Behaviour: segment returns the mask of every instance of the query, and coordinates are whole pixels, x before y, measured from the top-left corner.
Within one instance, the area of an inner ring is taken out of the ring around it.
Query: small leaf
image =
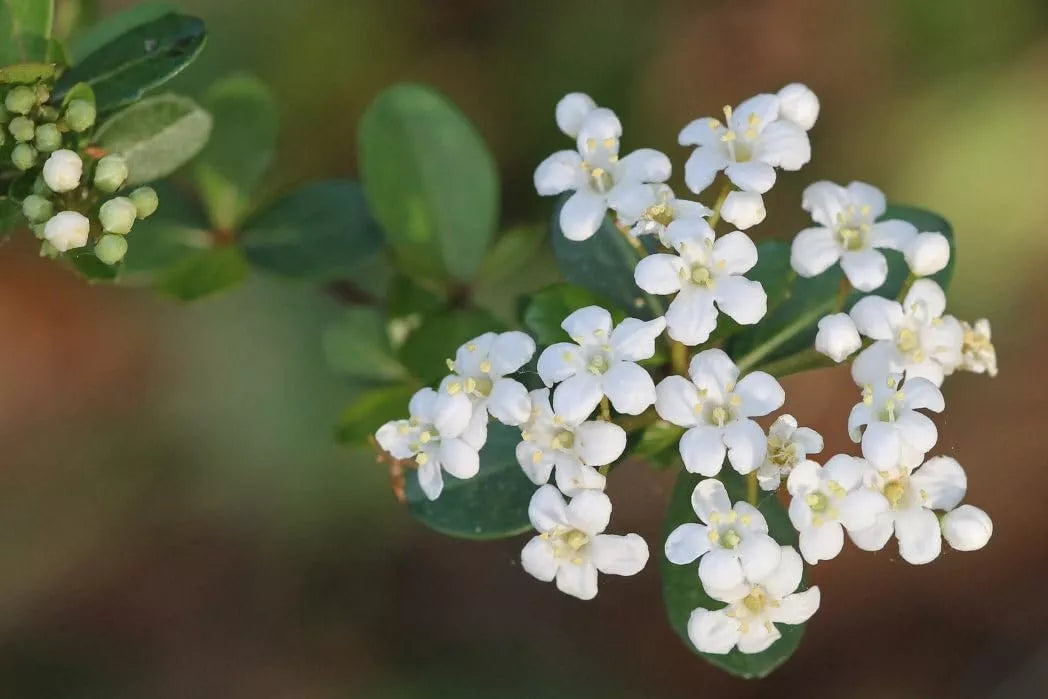
[[[212,116],[214,123],[212,137],[194,165],[194,175],[213,227],[217,229],[235,229],[249,210],[258,185],[273,160],[279,128],[277,108],[272,94],[265,84],[253,76],[237,75],[222,80],[212,85],[204,96],[203,104]]]
[[[539,291],[531,296],[524,311],[523,324],[539,345],[550,345],[556,342],[571,341],[566,332],[560,327],[563,320],[572,312],[586,306],[595,305],[607,308],[609,304],[586,289],[568,284],[558,284]]]
[[[688,637],[687,624],[693,610],[700,607],[712,610],[722,609],[726,604],[714,600],[706,594],[697,575],[697,563],[679,565],[671,564],[660,550],[659,557],[663,597],[671,626],[689,648],[714,665],[734,675],[745,678],[757,678],[766,676],[790,657],[798,647],[805,625],[776,625],[783,636],[762,653],[746,654],[734,649],[726,654],[698,653]],[[703,476],[682,471],[678,476],[667,510],[662,541],[680,524],[698,521],[691,504],[692,491]],[[774,493],[760,492],[757,506],[767,520],[770,535],[781,544],[796,546],[796,532],[790,522],[786,511]],[[733,503],[746,498],[746,479],[726,466],[717,477],[723,481]],[[800,590],[806,589],[806,583],[802,582]]]
[[[267,271],[287,276],[324,280],[343,277],[363,258],[377,251],[382,245],[381,234],[368,212],[359,184],[346,180],[330,180],[310,183],[293,191],[247,222],[239,236],[239,241],[251,263]]]
[[[22,63],[0,67],[0,83],[17,84],[32,84],[42,80],[47,80],[54,77],[57,72],[57,65],[53,63]]]
[[[167,81],[182,70],[197,56],[205,41],[205,24],[198,18],[172,13],[134,27],[93,51],[61,76],[56,84],[53,100],[60,100],[76,83],[87,82],[95,92],[99,113],[106,113],[138,100],[148,91]]]
[[[129,174],[126,186],[134,186],[166,177],[194,157],[206,144],[211,131],[211,116],[189,98],[171,94],[165,94],[143,100],[119,112],[100,126],[95,137],[96,142],[109,153],[120,155],[127,160]]]
[[[480,266],[497,223],[499,200],[499,184],[494,162],[488,148],[465,116],[439,93],[422,85],[400,84],[386,90],[373,101],[361,119],[359,127],[359,156],[361,177],[369,205],[402,263],[414,272],[440,278],[446,273],[461,281],[471,280]]]
[[[21,211],[21,206],[16,200],[6,196],[0,196],[0,239],[5,238],[15,231],[27,225],[27,223]]]
[[[418,485],[417,473],[413,470],[406,476],[406,496],[410,513],[429,528],[447,535],[466,539],[485,540],[511,537],[531,529],[528,513],[528,504],[537,487],[524,475],[515,455],[516,444],[521,440],[519,429],[492,422],[488,429],[488,440],[480,452],[480,471],[471,479],[461,480],[444,472],[444,489],[439,498],[433,501],[427,499]]]
[[[175,12],[177,8],[172,3],[153,0],[145,0],[92,24],[72,40],[72,54],[78,62],[134,28]]]
[[[456,350],[464,343],[486,332],[501,330],[499,322],[487,312],[478,309],[450,310],[425,317],[419,327],[411,333],[401,347],[399,353],[400,360],[418,380],[426,384],[436,381],[448,373],[445,359],[454,357]]]
[[[246,276],[248,269],[247,264],[239,250],[230,246],[197,251],[185,257],[163,273],[157,281],[156,288],[160,291],[180,300],[189,301],[235,286],[242,282]]]
[[[356,396],[354,400],[340,415],[336,429],[336,437],[340,442],[351,445],[363,445],[368,443],[368,438],[374,434],[376,430],[388,421],[404,418],[408,416],[408,404],[416,389],[412,385],[399,385],[384,386],[367,390]]]
[[[528,265],[540,249],[545,240],[545,230],[540,226],[519,226],[505,232],[497,239],[488,252],[477,275],[478,283],[490,284],[513,276]]]
[[[323,345],[328,364],[334,371],[354,379],[370,381],[394,381],[406,379],[409,373],[393,353],[384,318],[377,310],[369,308],[351,308],[346,311],[339,320],[326,329],[323,339]]]
[[[51,36],[54,14],[54,0],[0,0],[0,66],[15,63],[47,60],[48,54],[48,43]]]

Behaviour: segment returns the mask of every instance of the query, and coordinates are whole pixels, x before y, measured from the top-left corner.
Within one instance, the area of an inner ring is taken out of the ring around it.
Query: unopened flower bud
[[[38,150],[42,152],[51,152],[61,147],[62,141],[62,136],[56,125],[52,123],[46,123],[36,127],[35,138],[35,144]]]
[[[38,121],[52,123],[57,121],[59,117],[59,111],[55,107],[48,105],[42,105],[39,109],[39,116]]]
[[[24,115],[29,113],[36,103],[36,96],[35,91],[31,88],[23,85],[19,85],[11,89],[5,98],[4,103],[7,110],[12,113]]]
[[[43,167],[43,178],[48,187],[55,192],[68,192],[79,186],[82,175],[83,165],[81,158],[73,150],[63,149],[54,152],[49,156]]]
[[[53,213],[53,206],[51,201],[39,195],[32,194],[23,199],[22,210],[25,217],[32,223],[43,223],[50,219]]]
[[[946,513],[941,520],[943,536],[949,545],[957,551],[971,551],[979,549],[985,546],[992,534],[993,529],[992,520],[984,511],[971,505],[966,504]]]
[[[122,235],[129,233],[137,217],[137,210],[132,200],[127,197],[117,197],[106,202],[100,207],[99,218],[104,232]]]
[[[35,87],[35,101],[37,105],[41,105],[47,102],[50,97],[50,91],[42,82]]]
[[[84,100],[79,99],[75,99],[70,101],[66,108],[65,116],[65,120],[68,125],[73,131],[80,132],[86,131],[95,123],[96,115],[96,110],[94,105]]]
[[[766,216],[766,209],[761,195],[757,193],[737,191],[732,191],[727,196],[721,206],[721,217],[726,221],[740,230],[745,230],[763,221]]]
[[[101,237],[101,239],[96,243],[94,252],[97,258],[104,263],[110,265],[118,263],[125,255],[127,251],[128,245],[125,238],[120,235],[107,234]]]
[[[128,168],[125,160],[121,156],[110,155],[102,158],[97,164],[94,176],[94,185],[99,189],[105,192],[114,192],[122,186],[128,177]]]
[[[130,193],[129,197],[135,206],[138,218],[143,219],[147,218],[155,212],[159,205],[158,197],[154,189],[150,187],[139,187]]]
[[[949,243],[946,237],[940,233],[923,232],[918,234],[906,247],[904,253],[906,261],[914,275],[920,277],[932,275],[942,270],[947,266],[950,256],[950,250]]]
[[[21,142],[27,142],[33,139],[35,132],[35,125],[33,121],[27,117],[23,116],[17,116],[11,120],[8,128],[15,140]]]
[[[44,238],[53,245],[55,249],[61,252],[76,248],[82,247],[87,244],[91,222],[82,214],[74,211],[62,211],[51,218],[44,227]]]
[[[779,104],[779,114],[783,118],[806,130],[810,130],[816,122],[819,114],[820,107],[818,99],[814,92],[804,85],[799,83],[792,83],[783,88],[778,92]]]
[[[847,313],[838,313],[823,317],[818,323],[818,329],[815,341],[815,347],[817,351],[831,358],[837,363],[841,362],[861,347],[861,339],[852,318]]]
[[[36,162],[37,153],[34,147],[26,143],[19,143],[13,149],[11,153],[11,160],[13,165],[17,168],[24,171],[31,169]]]

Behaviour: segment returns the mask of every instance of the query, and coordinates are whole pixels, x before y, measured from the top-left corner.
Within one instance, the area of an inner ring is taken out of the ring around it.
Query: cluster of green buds
[[[42,155],[61,149],[68,133],[80,134],[93,127],[96,117],[95,106],[85,99],[73,99],[61,108],[48,104],[51,97],[51,86],[43,81],[33,85],[11,85],[1,94],[0,111],[0,150],[16,169],[27,172],[37,164]]]

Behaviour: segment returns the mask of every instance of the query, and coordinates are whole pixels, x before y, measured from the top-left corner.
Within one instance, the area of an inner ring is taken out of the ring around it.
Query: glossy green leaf
[[[158,290],[179,300],[190,301],[240,284],[246,276],[248,269],[246,261],[240,251],[230,245],[216,248],[196,251],[180,260],[161,274],[155,284]]]
[[[21,63],[0,67],[0,83],[17,84],[31,84],[54,77],[57,71],[57,65],[53,63]]]
[[[545,241],[545,230],[540,226],[519,226],[505,232],[493,243],[478,272],[478,281],[489,284],[517,275],[533,260]]]
[[[340,318],[324,332],[323,345],[328,364],[336,372],[354,379],[368,381],[396,381],[408,378],[408,372],[396,357],[392,349],[384,317],[376,309],[359,307],[346,310]]]
[[[697,575],[697,563],[679,565],[671,564],[660,550],[659,559],[663,597],[670,624],[688,647],[714,665],[734,675],[745,678],[757,678],[766,676],[790,657],[798,647],[805,625],[776,625],[783,636],[762,653],[744,654],[735,649],[726,654],[698,653],[688,638],[687,623],[693,610],[700,607],[713,610],[724,608],[724,603],[713,600],[705,592]],[[668,505],[662,540],[680,524],[698,521],[691,504],[692,491],[703,476],[682,471],[678,477]],[[787,512],[775,494],[759,491],[757,506],[767,520],[770,535],[781,544],[797,546],[796,532],[789,521]],[[726,466],[718,476],[724,483],[732,502],[746,499],[746,479]],[[807,585],[803,580],[800,589],[806,589]]]
[[[215,239],[197,206],[184,193],[165,180],[154,184],[160,202],[157,211],[147,219],[137,221],[128,239],[129,247],[124,259],[119,279],[120,283],[131,285],[152,285],[163,273],[183,260],[213,247]]]
[[[420,85],[400,84],[386,90],[373,101],[360,121],[358,138],[360,170],[368,204],[402,263],[415,272],[442,278],[445,274],[462,281],[471,280],[481,265],[497,223],[499,203],[499,181],[493,158],[476,130],[455,106],[434,90]]]
[[[96,257],[93,246],[68,251],[65,256],[80,275],[90,282],[112,282],[118,276],[121,264],[113,265],[105,264]]]
[[[119,155],[126,159],[129,171],[127,186],[134,186],[160,179],[172,173],[193,158],[205,145],[211,132],[212,119],[209,114],[188,97],[171,94],[165,94],[145,99],[117,113],[100,126],[94,140],[109,153]]]
[[[444,472],[444,489],[439,498],[433,501],[427,499],[418,485],[417,473],[413,470],[407,474],[406,495],[410,513],[431,529],[450,536],[478,540],[506,538],[528,531],[531,527],[527,512],[529,502],[537,487],[524,475],[515,455],[515,447],[520,441],[520,430],[493,421],[488,427],[488,440],[480,452],[480,470],[472,479],[461,480]]]
[[[449,310],[424,317],[419,327],[410,334],[399,350],[399,359],[417,379],[426,384],[437,381],[448,373],[446,358],[453,358],[458,347],[470,340],[486,332],[497,332],[501,330],[501,324],[487,312],[479,309]]]
[[[250,262],[261,269],[286,276],[321,280],[345,277],[360,260],[380,249],[383,242],[380,232],[369,214],[359,184],[346,180],[330,180],[311,183],[294,190],[245,223],[238,239]]]
[[[205,41],[205,24],[198,18],[172,13],[131,28],[89,54],[61,76],[56,84],[54,99],[58,100],[77,83],[87,82],[95,92],[99,112],[105,113],[138,100],[143,94],[165,82],[181,71],[197,56]]]
[[[51,34],[54,17],[54,0],[0,0],[0,65],[46,60],[48,56],[48,44]]]
[[[416,389],[413,385],[407,384],[388,385],[366,390],[357,395],[354,400],[340,415],[336,428],[336,437],[340,442],[351,445],[365,445],[376,430],[388,421],[405,418],[408,414],[408,404]]]
[[[529,298],[523,314],[523,325],[539,345],[550,345],[556,342],[566,342],[571,340],[561,327],[561,323],[568,315],[579,308],[592,305],[607,307],[607,302],[586,289],[568,284],[557,284],[537,292]]]
[[[148,0],[134,4],[91,25],[72,39],[71,52],[74,58],[79,61],[136,27],[175,12],[177,8],[172,3],[153,0]]]
[[[249,211],[260,181],[272,163],[279,130],[278,110],[273,95],[264,83],[251,75],[236,75],[217,82],[209,88],[202,101],[204,106],[212,116],[214,125],[211,139],[194,164],[194,175],[212,225],[215,229],[235,229]]]

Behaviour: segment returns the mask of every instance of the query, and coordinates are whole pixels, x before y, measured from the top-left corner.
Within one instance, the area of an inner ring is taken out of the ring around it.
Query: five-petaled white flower
[[[679,449],[686,470],[706,476],[715,476],[720,470],[726,453],[731,466],[742,475],[752,472],[764,462],[767,449],[767,440],[761,427],[751,418],[766,415],[782,406],[786,396],[780,384],[766,372],[752,372],[739,380],[739,370],[726,353],[719,349],[711,349],[695,354],[689,368],[691,380],[678,376],[665,377],[657,386],[655,408],[662,418],[676,425],[689,428],[680,439]]]
[[[862,386],[862,401],[854,406],[848,418],[849,435],[854,442],[861,442],[862,455],[877,469],[892,467],[900,462],[913,466],[920,462],[936,443],[938,438],[937,428],[930,418],[916,411],[925,409],[940,413],[945,407],[944,398],[939,388],[925,378],[913,378],[902,382],[902,375],[895,374]]]
[[[856,289],[867,292],[878,288],[885,282],[888,270],[887,259],[877,248],[901,250],[917,235],[916,228],[910,223],[900,220],[876,221],[886,210],[886,201],[882,192],[870,185],[855,181],[845,187],[826,181],[819,181],[807,187],[803,195],[802,206],[819,226],[804,229],[794,238],[791,251],[791,266],[802,277],[812,277],[820,274],[839,261],[846,277]]]
[[[450,395],[437,392],[430,388],[423,388],[414,394],[409,403],[410,419],[387,422],[376,432],[375,437],[381,448],[397,459],[414,458],[418,466],[418,478],[421,489],[430,500],[437,500],[443,489],[442,470],[458,478],[467,479],[476,475],[479,468],[478,444],[472,443],[463,435],[470,421],[473,406],[463,394]]]
[[[605,421],[583,421],[584,418],[570,419],[558,413],[550,406],[549,389],[538,389],[530,393],[532,404],[531,416],[522,429],[522,441],[516,446],[516,457],[526,475],[536,484],[546,484],[554,467],[557,486],[566,495],[573,496],[585,490],[604,490],[605,478],[595,467],[610,464],[622,455],[626,444],[626,432],[619,426]]]
[[[646,564],[649,554],[646,542],[638,534],[612,535],[603,533],[610,521],[611,503],[605,494],[598,492],[582,492],[567,504],[555,487],[547,485],[537,489],[530,502],[528,512],[531,523],[539,533],[526,544],[521,555],[522,566],[527,573],[544,582],[555,581],[560,591],[583,600],[596,597],[598,572],[626,576],[637,574]]]
[[[797,421],[792,415],[780,415],[773,423],[768,430],[766,455],[763,464],[757,469],[757,477],[760,488],[767,491],[772,491],[778,489],[782,478],[788,476],[794,466],[803,461],[811,454],[821,452],[824,445],[822,436],[811,428],[799,427]]]
[[[733,507],[723,484],[717,479],[705,479],[697,484],[691,496],[692,506],[701,523],[682,523],[670,533],[665,544],[665,555],[672,564],[685,565],[699,559],[698,574],[704,588],[710,594],[735,588],[746,580],[758,580],[770,574],[780,563],[780,545],[768,535],[768,526],[764,517],[756,507],[744,501],[736,502]]]
[[[818,321],[815,343],[815,350],[839,363],[862,347],[862,341],[852,318],[846,313],[836,313],[825,316]]]
[[[758,653],[765,650],[782,636],[775,624],[780,623],[794,625],[806,622],[818,609],[820,602],[820,590],[816,585],[802,592],[796,591],[802,581],[803,565],[800,555],[792,547],[782,546],[779,566],[764,578],[747,582],[725,592],[711,593],[711,597],[728,604],[720,610],[697,609],[692,612],[687,626],[689,638],[700,652],[723,654],[736,647],[743,653]]]
[[[554,393],[553,402],[557,413],[566,419],[581,421],[591,414],[605,395],[617,412],[638,415],[653,404],[656,396],[654,383],[649,373],[636,363],[654,356],[656,339],[663,331],[667,322],[661,317],[646,322],[635,318],[626,318],[613,329],[611,313],[599,306],[588,306],[572,312],[560,325],[575,343],[556,343],[547,347],[539,357],[537,368],[539,375],[547,386],[559,383]]]
[[[976,373],[987,373],[991,378],[997,375],[997,362],[995,349],[991,341],[991,328],[988,319],[979,319],[972,325],[962,320],[961,324],[963,333],[962,350],[962,360],[959,367],[964,370]]]
[[[787,480],[787,488],[791,496],[789,511],[790,520],[799,533],[799,548],[805,560],[810,564],[836,557],[843,547],[843,529],[860,530],[873,526],[877,517],[889,509],[889,503],[882,493],[865,487],[866,474],[872,467],[863,459],[839,453],[821,467],[813,461],[805,461],[794,468]]]
[[[541,196],[555,195],[570,191],[574,192],[563,204],[559,216],[561,230],[568,239],[578,241],[587,239],[595,233],[603,221],[608,208],[617,209],[618,198],[638,184],[664,182],[670,175],[671,163],[664,153],[651,149],[640,149],[620,158],[618,154],[621,125],[616,115],[610,109],[598,108],[591,111],[582,119],[577,136],[577,151],[564,150],[552,154],[538,166],[534,174],[534,185]]]
[[[735,186],[744,191],[759,193],[767,192],[774,184],[776,178],[775,167],[790,171],[799,170],[811,159],[811,148],[806,130],[790,120],[780,118],[780,100],[776,95],[760,94],[744,101],[733,110],[729,105],[724,107],[725,123],[710,117],[696,119],[683,128],[677,139],[682,146],[697,146],[685,164],[685,181],[691,192],[700,193],[712,183],[717,173],[723,170]]]
[[[675,294],[666,313],[668,332],[673,339],[690,346],[701,344],[707,340],[717,324],[718,308],[740,324],[754,324],[764,316],[767,310],[767,296],[761,284],[741,276],[757,263],[757,249],[748,236],[738,230],[716,238],[712,229],[704,219],[689,219],[676,220],[667,227],[666,236],[676,255],[663,253],[649,255],[640,260],[634,271],[635,281],[640,288],[650,293],[664,295]]]
[[[617,202],[617,211],[620,224],[629,227],[629,234],[635,238],[646,235],[655,235],[664,246],[671,246],[665,234],[668,225],[677,219],[703,218],[713,213],[710,209],[698,202],[678,199],[668,185],[662,184],[638,185],[623,190]]]
[[[964,332],[960,323],[951,316],[943,316],[946,304],[945,295],[940,286],[930,279],[919,279],[914,282],[901,303],[874,295],[864,297],[857,302],[850,313],[859,332],[875,341],[856,357],[852,365],[852,378],[860,385],[872,382],[888,373],[905,373],[907,378],[922,377],[940,387],[945,375],[951,372],[962,360],[962,344]]]
[[[878,516],[873,525],[865,529],[849,530],[850,537],[859,548],[870,551],[882,549],[894,532],[898,541],[901,558],[912,564],[925,564],[935,559],[941,553],[942,535],[940,522],[935,510],[952,511],[963,498],[967,487],[966,473],[953,457],[938,456],[930,459],[918,467],[901,462],[876,470],[868,471],[868,486],[882,493],[890,505],[889,510]],[[958,540],[959,546],[964,547],[964,540]]]

